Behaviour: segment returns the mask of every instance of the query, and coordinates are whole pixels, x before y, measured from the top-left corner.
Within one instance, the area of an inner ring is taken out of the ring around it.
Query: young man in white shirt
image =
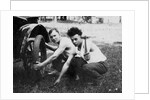
[[[77,53],[75,57],[72,60],[70,66],[72,66],[75,70],[75,72],[77,75],[78,76],[78,74],[82,73],[87,72],[90,74],[88,75],[93,75],[93,76],[95,75],[96,77],[107,72],[107,69],[104,63],[107,58],[106,57],[97,46],[88,39],[84,39],[87,37],[82,37],[82,31],[76,27],[73,27],[68,30],[67,34],[71,39],[73,43],[76,47],[76,53]],[[78,79],[80,78],[76,78]]]

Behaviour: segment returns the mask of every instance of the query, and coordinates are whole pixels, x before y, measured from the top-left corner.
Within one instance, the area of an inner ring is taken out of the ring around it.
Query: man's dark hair
[[[49,36],[53,31],[57,31],[55,32],[59,33],[58,29],[54,28],[52,28],[49,32]]]
[[[82,35],[82,31],[76,27],[73,27],[69,29],[67,33],[68,36],[71,37],[77,34],[81,36]]]

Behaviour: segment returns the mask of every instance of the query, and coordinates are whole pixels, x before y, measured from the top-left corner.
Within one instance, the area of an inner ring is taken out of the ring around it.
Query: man
[[[71,61],[73,57],[75,54],[75,47],[70,39],[66,37],[61,37],[61,35],[60,35],[58,30],[55,28],[54,28],[50,30],[49,33],[50,38],[52,41],[53,42],[57,44],[58,44],[58,48],[50,46],[51,45],[46,44],[47,48],[48,48],[54,51],[53,55],[52,55],[43,62],[38,64],[35,64],[34,67],[35,70],[39,69],[47,65],[47,64],[51,64],[52,62],[53,61],[57,59],[60,55],[63,55],[66,60],[65,59],[65,63],[64,63],[58,78],[57,79],[54,84],[54,85],[58,83],[59,83],[61,78],[68,69]]]
[[[68,30],[67,34],[71,39],[73,43],[76,47],[76,51],[77,55],[72,59],[72,62],[70,66],[73,66],[75,69],[77,76],[79,73],[79,75],[85,72],[89,74],[88,75],[96,77],[107,72],[107,69],[104,63],[105,63],[106,57],[97,46],[88,39],[86,41],[86,37],[82,37],[82,31],[80,30],[76,27],[73,27]]]

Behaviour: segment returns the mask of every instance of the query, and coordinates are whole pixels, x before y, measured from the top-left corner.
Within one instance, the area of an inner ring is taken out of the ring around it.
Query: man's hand
[[[90,60],[90,53],[89,52],[84,54],[84,58],[86,61]]]
[[[37,70],[41,68],[42,68],[42,66],[40,62],[35,62],[38,64],[34,64],[33,67],[36,71]]]
[[[54,86],[59,84],[60,82],[60,78],[59,78],[55,81]]]

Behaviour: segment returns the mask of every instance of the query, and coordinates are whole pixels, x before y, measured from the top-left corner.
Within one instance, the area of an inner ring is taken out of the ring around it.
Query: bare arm
[[[66,47],[67,46],[63,44],[65,43],[60,43],[60,45],[58,49],[54,52],[54,54],[41,63],[35,65],[34,68],[35,69],[39,69],[45,66],[50,63],[55,59],[62,53],[63,53]]]
[[[53,51],[54,51],[59,47],[50,45],[47,43],[45,43],[46,47],[47,48]]]
[[[65,73],[68,69],[72,58],[73,58],[73,55],[70,55],[67,60],[63,66],[60,74],[58,78],[54,84],[56,84],[60,82],[60,80]]]

